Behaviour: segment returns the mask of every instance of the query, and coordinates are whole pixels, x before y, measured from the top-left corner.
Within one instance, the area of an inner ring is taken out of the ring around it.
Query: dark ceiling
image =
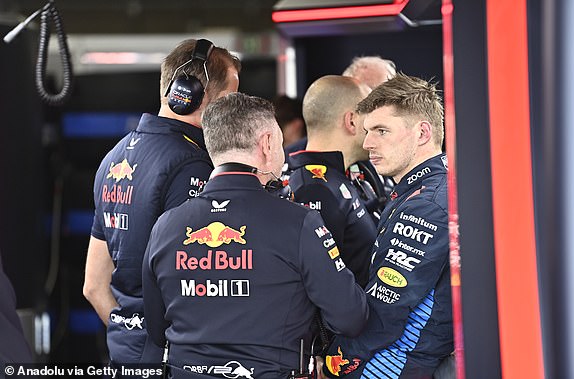
[[[54,0],[60,12],[67,33],[91,34],[140,33],[197,33],[209,28],[233,28],[246,33],[255,33],[275,28],[271,19],[271,11],[277,0],[92,0]],[[0,14],[16,14],[26,17],[45,4],[48,0],[0,0]]]

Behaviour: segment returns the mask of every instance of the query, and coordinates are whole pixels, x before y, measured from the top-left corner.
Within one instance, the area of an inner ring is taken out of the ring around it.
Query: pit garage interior
[[[240,91],[270,99],[279,93],[301,98],[309,84],[325,74],[340,74],[355,56],[378,55],[394,61],[401,72],[437,82],[445,101],[446,149],[449,159],[449,197],[457,378],[574,378],[573,346],[574,278],[574,206],[572,200],[574,171],[572,113],[573,90],[572,51],[574,6],[567,0],[356,0],[215,0],[158,2],[153,0],[100,1],[56,0],[70,47],[74,84],[70,98],[60,106],[44,104],[37,92],[35,79],[40,31],[36,19],[10,43],[0,42],[0,173],[0,247],[4,269],[14,286],[19,314],[37,362],[104,362],[107,358],[104,326],[82,294],[85,259],[93,212],[92,193],[93,176],[103,155],[128,131],[134,128],[142,112],[156,113],[159,108],[159,65],[163,57],[184,38],[206,38],[241,55]],[[0,35],[4,36],[46,2],[33,0],[0,0]],[[53,35],[48,48],[46,88],[53,93],[61,88],[63,79],[57,40]],[[137,59],[122,61],[131,52]]]

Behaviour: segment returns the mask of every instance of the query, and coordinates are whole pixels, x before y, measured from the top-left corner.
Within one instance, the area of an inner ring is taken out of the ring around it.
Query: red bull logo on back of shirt
[[[191,227],[187,227],[186,234],[187,238],[183,241],[183,245],[187,245],[194,243],[205,244],[210,247],[218,247],[225,243],[226,244],[233,242],[243,244],[247,243],[243,237],[245,233],[246,226],[242,226],[237,230],[228,226],[227,226],[220,222],[214,222],[204,227],[203,227],[194,231]]]
[[[131,166],[125,157],[121,163],[114,164],[112,161],[111,163],[108,175],[106,177],[107,179],[112,178],[117,182],[121,180],[126,178],[131,181],[133,178],[132,176],[135,171],[137,164]]]

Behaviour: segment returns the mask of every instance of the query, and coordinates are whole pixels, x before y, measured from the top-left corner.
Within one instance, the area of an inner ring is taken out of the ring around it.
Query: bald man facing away
[[[290,163],[293,169],[289,182],[295,201],[320,212],[340,251],[342,259],[355,276],[357,283],[364,286],[368,277],[369,254],[376,236],[376,226],[362,203],[356,190],[345,174],[347,167],[360,160],[368,159],[368,154],[362,147],[365,134],[360,120],[354,110],[358,102],[368,95],[370,91],[368,87],[353,78],[334,75],[329,75],[318,79],[308,89],[303,100],[303,115],[307,126],[308,136],[307,149],[290,154]]]

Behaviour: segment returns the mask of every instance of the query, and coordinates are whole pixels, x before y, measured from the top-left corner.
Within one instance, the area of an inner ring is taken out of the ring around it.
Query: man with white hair
[[[390,79],[396,75],[396,67],[393,61],[376,56],[363,56],[359,57],[355,57],[350,65],[345,70],[342,75],[356,78],[361,82],[367,84],[372,89],[373,89],[385,81]]]

